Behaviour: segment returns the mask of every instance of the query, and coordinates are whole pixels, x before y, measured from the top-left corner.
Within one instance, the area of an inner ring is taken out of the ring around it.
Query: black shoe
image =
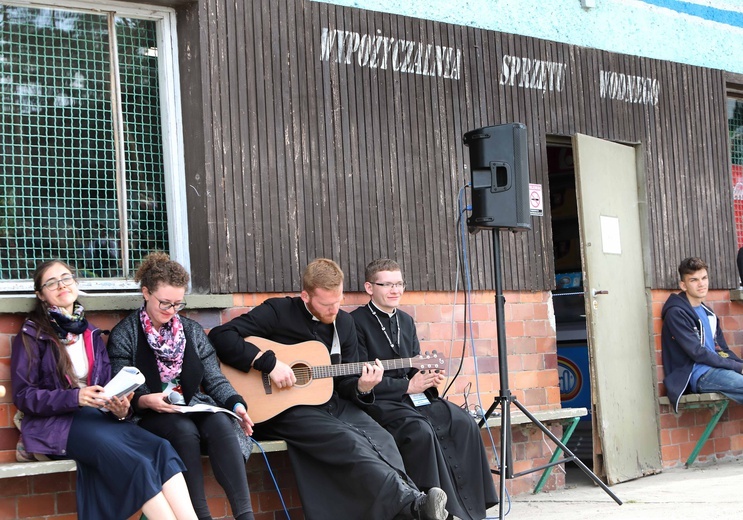
[[[448,516],[448,512],[445,507],[447,502],[447,495],[441,488],[433,487],[426,493],[421,495],[416,501],[415,507],[419,517],[422,520],[446,520]]]

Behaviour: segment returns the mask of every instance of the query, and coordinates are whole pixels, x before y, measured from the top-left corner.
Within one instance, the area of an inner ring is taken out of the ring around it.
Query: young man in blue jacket
[[[663,320],[661,340],[663,365],[665,374],[664,383],[669,399],[677,413],[679,398],[688,390],[698,393],[719,392],[739,403],[743,403],[743,360],[730,350],[724,338],[718,317],[703,303],[708,291],[708,265],[699,257],[691,257],[683,260],[678,268],[681,292],[670,296],[663,307],[661,315]]]

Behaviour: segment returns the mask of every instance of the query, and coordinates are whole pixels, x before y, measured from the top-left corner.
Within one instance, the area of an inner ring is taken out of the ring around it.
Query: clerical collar
[[[390,313],[387,312],[381,309],[375,304],[374,304],[373,300],[370,300],[369,305],[374,308],[371,310],[377,311],[386,315],[390,318],[391,318],[395,315],[397,310],[396,308]]]
[[[390,347],[395,353],[399,353],[399,333],[398,336],[398,342],[396,343],[392,341],[392,339],[388,333],[386,328],[380,319],[378,315],[377,311],[384,314],[389,317],[391,324],[392,322],[392,317],[395,316],[395,313],[390,314],[385,312],[380,309],[370,301],[367,306],[371,313],[375,318],[380,326],[381,330],[388,342]]]

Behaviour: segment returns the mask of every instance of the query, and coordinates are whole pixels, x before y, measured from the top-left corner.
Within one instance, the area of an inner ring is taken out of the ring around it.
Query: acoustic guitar
[[[308,341],[292,345],[287,345],[256,337],[250,337],[246,340],[264,350],[273,350],[278,360],[287,364],[296,375],[296,383],[291,387],[281,389],[274,385],[267,374],[254,370],[246,373],[225,364],[221,364],[222,371],[233,386],[246,400],[250,417],[257,424],[265,421],[292,407],[299,405],[319,405],[329,401],[333,391],[333,377],[338,376],[360,374],[365,362],[338,364],[330,364],[330,355],[326,346],[318,341]],[[440,370],[444,368],[444,360],[435,351],[415,358],[380,360],[385,370],[408,368],[417,368],[421,370]]]

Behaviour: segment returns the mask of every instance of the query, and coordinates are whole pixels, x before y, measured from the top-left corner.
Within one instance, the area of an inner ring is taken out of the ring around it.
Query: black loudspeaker
[[[471,194],[472,210],[467,222],[470,232],[475,232],[481,229],[505,229],[515,231],[531,230],[531,221],[528,194],[528,162],[526,126],[520,123],[511,123],[472,130],[464,135],[463,142],[469,149],[471,173]]]

